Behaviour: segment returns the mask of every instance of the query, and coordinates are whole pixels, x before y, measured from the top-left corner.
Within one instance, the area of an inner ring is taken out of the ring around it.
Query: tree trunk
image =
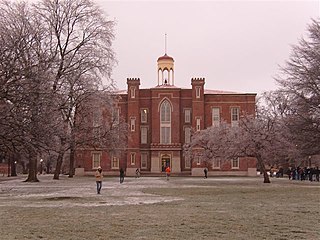
[[[27,182],[39,182],[38,178],[37,177],[37,156],[34,150],[30,150],[29,155],[29,165],[28,178],[24,181]]]
[[[59,180],[59,176],[61,171],[61,165],[62,167],[64,153],[61,151],[58,156],[55,170],[53,179]]]
[[[69,171],[69,176],[67,177],[72,178],[74,174],[74,164],[75,154],[75,150],[73,146],[72,145],[70,152],[70,156]]]
[[[261,157],[259,155],[257,158],[258,163],[260,167],[260,172],[264,173],[263,174],[264,179],[264,183],[270,183],[270,179],[268,174],[267,173],[264,163]]]
[[[12,158],[11,161],[11,176],[17,176],[16,167],[17,164],[16,163],[14,158]]]
[[[69,178],[72,178],[74,175],[74,168],[75,152],[75,138],[73,133],[70,134],[72,134],[71,137],[70,150],[69,167]]]

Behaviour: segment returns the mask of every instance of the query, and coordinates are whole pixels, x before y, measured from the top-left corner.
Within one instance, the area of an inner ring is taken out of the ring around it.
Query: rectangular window
[[[136,163],[136,153],[130,153],[130,161],[131,165],[135,165]]]
[[[190,143],[191,141],[191,128],[187,127],[186,126],[184,133],[185,131],[185,143]]]
[[[101,167],[101,153],[92,153],[92,169],[97,169],[100,165]]]
[[[197,165],[201,165],[201,160],[200,156],[196,156],[195,158]]]
[[[239,169],[239,158],[235,158],[237,159],[232,159],[232,163],[231,161],[232,167],[231,165],[232,169]]]
[[[113,116],[113,122],[116,124],[120,123],[119,122],[120,116],[120,109],[118,108],[114,108],[113,113],[112,111],[113,115],[112,118]]]
[[[135,98],[135,87],[131,87],[130,90],[130,92],[131,98]]]
[[[221,161],[220,159],[214,158],[212,164],[213,162],[212,167],[214,169],[220,169]]]
[[[231,110],[231,126],[238,126],[239,120],[239,107],[232,107]]]
[[[219,126],[220,124],[220,108],[215,107],[213,108],[212,109],[212,126]]]
[[[160,143],[163,144],[170,144],[171,142],[171,128],[169,127],[161,127],[161,137],[160,141],[161,139]]]
[[[147,169],[147,157],[148,157],[147,153],[141,153],[141,169]]]
[[[189,168],[187,169],[191,168],[191,161],[190,157],[186,157],[185,160],[185,168]]]
[[[191,121],[191,110],[189,109],[185,109],[185,123],[190,123]]]
[[[112,169],[119,169],[119,158],[115,157],[114,158],[113,156],[111,165]]]
[[[141,112],[141,123],[147,123],[147,109],[142,109]]]
[[[141,127],[141,144],[147,144],[147,143],[148,137],[147,139],[148,133],[148,128],[146,127]]]
[[[130,128],[131,132],[134,132],[135,130],[135,121],[136,119],[135,118],[131,118],[130,121]]]
[[[101,117],[102,115],[101,109],[96,109],[98,108],[94,109],[92,115],[93,125],[91,126],[96,127],[102,126],[101,125],[101,119],[102,121]]]
[[[197,87],[195,88],[196,92],[196,98],[200,98],[201,90],[201,88],[199,87]]]
[[[201,129],[200,122],[200,118],[196,118],[196,131],[200,131]]]

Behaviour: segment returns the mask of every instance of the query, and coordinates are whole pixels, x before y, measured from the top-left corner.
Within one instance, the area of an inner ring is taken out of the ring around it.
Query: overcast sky
[[[206,77],[205,89],[224,90],[241,92],[260,93],[267,90],[272,90],[277,87],[273,78],[279,71],[279,65],[283,65],[289,57],[292,45],[297,43],[302,36],[307,37],[307,25],[311,23],[311,18],[319,18],[319,1],[242,1],[238,0],[228,1],[118,1],[94,0],[103,8],[110,18],[116,20],[114,48],[117,56],[118,65],[114,68],[113,75],[119,89],[126,89],[126,78],[139,77],[141,82],[140,88],[149,88],[157,85],[157,58],[165,54],[165,33],[167,33],[167,54],[175,59],[175,86],[189,89],[192,77]]]

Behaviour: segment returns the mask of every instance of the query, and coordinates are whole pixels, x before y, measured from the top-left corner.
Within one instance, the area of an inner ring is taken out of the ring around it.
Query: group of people
[[[96,171],[95,174],[96,183],[97,189],[97,194],[100,194],[102,186],[102,182],[103,178],[102,168],[99,166]],[[123,169],[124,168],[120,168],[119,177],[120,175],[120,183],[121,185],[124,181],[125,173]],[[169,166],[165,168],[166,178],[168,182],[170,176],[171,170]],[[141,173],[139,168],[137,168],[136,171],[136,178],[139,178]]]
[[[300,181],[306,180],[313,181],[317,181],[319,182],[320,171],[319,167],[311,168],[310,167],[306,167],[302,168],[303,167],[296,167],[298,168],[292,167],[294,168],[289,168],[287,172],[290,181],[291,180],[302,180]]]

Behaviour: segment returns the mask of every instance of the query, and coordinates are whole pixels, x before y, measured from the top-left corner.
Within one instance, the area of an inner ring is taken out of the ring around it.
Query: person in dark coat
[[[124,180],[124,172],[123,168],[120,168],[120,183],[122,184]]]
[[[204,178],[207,178],[208,177],[207,173],[208,175],[208,168],[204,168],[204,176],[205,174]]]

